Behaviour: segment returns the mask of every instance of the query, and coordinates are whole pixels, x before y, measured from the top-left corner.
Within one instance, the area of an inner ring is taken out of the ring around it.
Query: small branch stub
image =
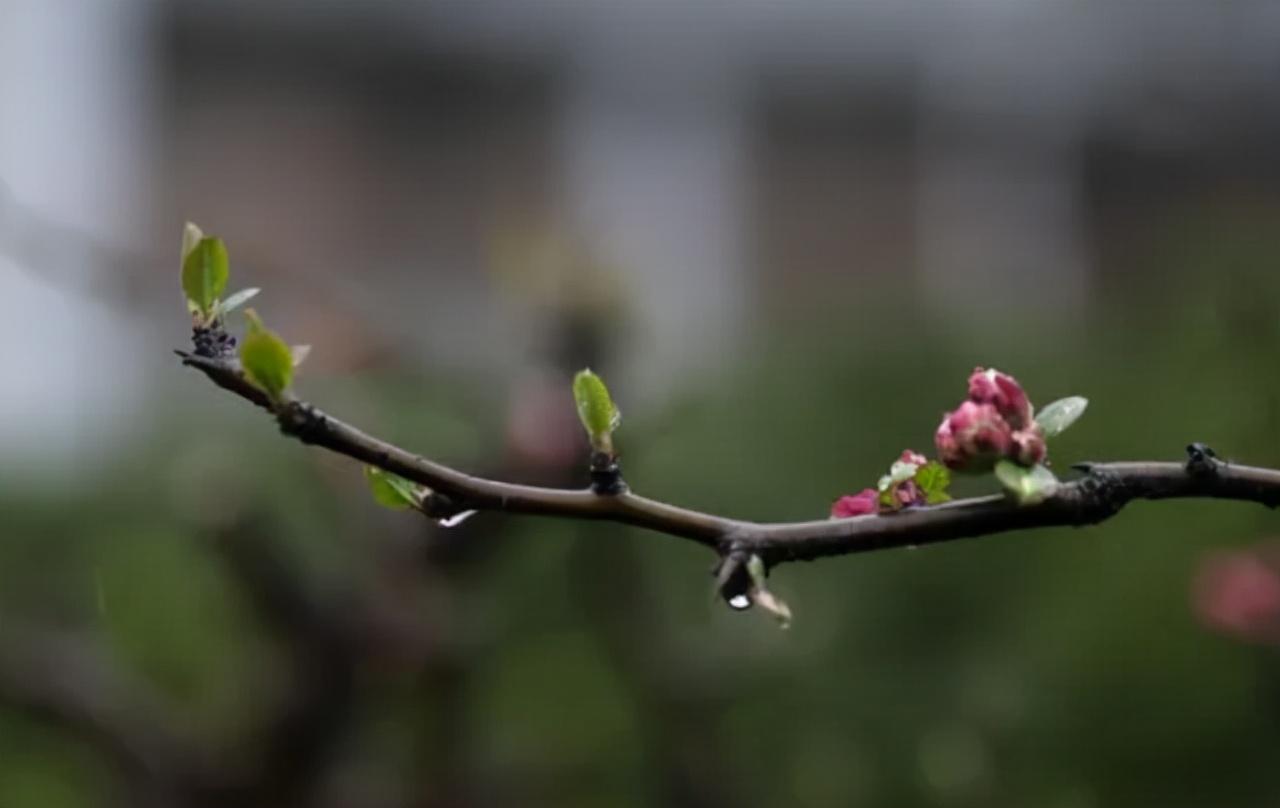
[[[742,550],[734,549],[722,555],[712,570],[716,578],[717,591],[726,604],[731,608],[739,611],[749,609],[752,605],[751,593],[752,579],[748,567],[749,554]]]
[[[786,602],[772,593],[767,586],[768,567],[761,556],[743,549],[737,544],[733,544],[723,554],[713,570],[717,580],[717,591],[726,604],[735,611],[744,611],[756,605],[777,620],[781,628],[789,628],[793,614]]]
[[[616,495],[626,491],[626,485],[621,476],[621,470],[616,456],[603,452],[593,451],[591,456],[590,467],[591,489],[594,493],[601,495]]]
[[[1218,459],[1215,451],[1205,443],[1194,442],[1185,447],[1188,455],[1187,470],[1189,474],[1199,477],[1211,477],[1217,474],[1218,469],[1222,462]]]

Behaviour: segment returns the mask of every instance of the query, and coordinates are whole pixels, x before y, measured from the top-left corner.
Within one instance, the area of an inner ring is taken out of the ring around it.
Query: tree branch
[[[745,587],[742,567],[751,555],[759,555],[768,568],[782,562],[941,542],[1037,527],[1088,525],[1104,521],[1135,499],[1215,498],[1255,502],[1273,508],[1280,504],[1280,470],[1243,466],[1219,461],[1208,448],[1192,444],[1188,462],[1121,462],[1078,465],[1083,477],[1060,485],[1050,496],[1035,505],[1020,505],[1000,495],[960,500],[937,506],[909,508],[897,513],[789,523],[756,523],[694,511],[636,495],[624,487],[617,493],[533,487],[474,477],[382,441],[297,399],[274,402],[244,377],[234,360],[208,358],[179,351],[183,364],[201,371],[214,383],[274,413],[284,433],[404,477],[432,490],[424,509],[429,515],[440,516],[467,510],[490,511],[608,521],[637,526],[695,541],[715,550],[722,559],[720,577],[726,597]]]

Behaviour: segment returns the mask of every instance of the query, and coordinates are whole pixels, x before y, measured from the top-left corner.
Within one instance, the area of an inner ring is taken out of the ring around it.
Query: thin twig
[[[1050,496],[1035,505],[1020,505],[1000,495],[959,500],[938,506],[910,508],[895,514],[786,523],[756,523],[695,511],[639,496],[625,489],[615,494],[525,486],[471,476],[377,439],[305,402],[293,399],[275,403],[243,376],[233,359],[211,359],[178,351],[185,365],[198,369],[219,386],[275,413],[284,433],[394,473],[445,496],[455,510],[490,511],[608,521],[637,526],[694,541],[714,549],[731,568],[720,572],[722,582],[743,578],[730,573],[750,555],[760,555],[766,565],[898,547],[919,545],[1038,527],[1087,525],[1105,521],[1134,499],[1215,498],[1256,502],[1273,508],[1280,504],[1280,471],[1225,463],[1193,445],[1189,462],[1123,462],[1080,465],[1083,477],[1060,485]]]

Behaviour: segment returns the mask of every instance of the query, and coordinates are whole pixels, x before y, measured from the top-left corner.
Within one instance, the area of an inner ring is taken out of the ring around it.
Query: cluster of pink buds
[[[953,470],[980,472],[990,470],[999,459],[1008,459],[1028,468],[1043,462],[1047,450],[1042,430],[1034,423],[1032,405],[1021,387],[1013,377],[995,370],[978,367],[969,379],[968,399],[945,416],[935,435],[935,442],[941,462]]]
[[[832,505],[831,514],[832,518],[843,518],[901,510],[906,507],[928,504],[928,492],[916,481],[915,472],[930,462],[925,456],[911,450],[905,450],[889,475],[881,479],[881,489],[867,488],[858,493],[839,497]],[[897,469],[906,469],[909,476],[894,477],[893,471]]]

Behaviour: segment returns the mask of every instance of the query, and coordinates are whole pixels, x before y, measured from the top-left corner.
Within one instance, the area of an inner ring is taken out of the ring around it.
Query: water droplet
[[[477,510],[465,510],[457,513],[445,518],[438,520],[439,527],[451,528],[459,525],[477,513]]]
[[[728,605],[735,610],[745,610],[751,607],[752,603],[750,598],[745,594],[738,594],[729,598]]]

